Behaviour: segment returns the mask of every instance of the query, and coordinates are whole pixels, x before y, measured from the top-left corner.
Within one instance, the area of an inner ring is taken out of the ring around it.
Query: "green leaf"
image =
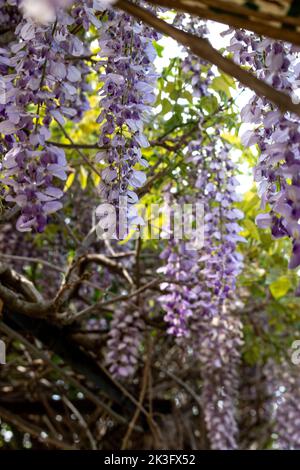
[[[64,192],[67,192],[71,187],[74,181],[75,177],[75,173],[70,173],[70,174],[67,179],[66,184],[65,182]]]
[[[231,76],[226,74],[222,74],[222,76],[224,79],[228,84],[231,88],[236,89],[236,85],[234,80]]]
[[[99,187],[97,186],[99,185],[101,180],[99,175],[93,172],[91,173],[93,174],[91,174],[93,182],[95,187]]]
[[[182,94],[182,97],[186,99],[190,104],[193,104],[193,97],[192,93],[188,92],[190,91],[185,90]]]
[[[81,165],[80,168],[79,180],[80,180],[81,187],[83,190],[86,189],[87,185],[88,176],[88,172],[85,168],[85,167]]]
[[[259,232],[255,223],[252,221],[248,219],[247,219],[243,221],[243,225],[245,226],[249,233],[250,237],[255,239],[258,241],[260,241],[260,237]]]
[[[285,296],[289,290],[292,286],[290,279],[286,276],[282,276],[278,278],[278,279],[271,283],[269,287],[272,294],[275,299],[278,299]]]

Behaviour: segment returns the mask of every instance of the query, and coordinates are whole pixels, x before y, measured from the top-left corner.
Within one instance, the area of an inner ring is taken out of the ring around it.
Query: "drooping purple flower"
[[[104,69],[99,78],[104,83],[100,91],[100,105],[102,110],[98,120],[101,125],[99,145],[108,148],[97,155],[97,161],[106,164],[99,190],[103,201],[111,202],[118,210],[120,197],[125,198],[129,206],[127,215],[128,221],[128,229],[132,226],[136,225],[137,215],[132,207],[137,201],[135,190],[143,185],[146,179],[144,172],[139,169],[147,166],[147,162],[142,158],[141,149],[150,145],[143,132],[143,127],[155,98],[154,89],[156,78],[153,62],[157,55],[151,41],[159,36],[155,31],[126,14],[117,11],[109,10],[107,20],[101,24],[99,46],[100,70]]]

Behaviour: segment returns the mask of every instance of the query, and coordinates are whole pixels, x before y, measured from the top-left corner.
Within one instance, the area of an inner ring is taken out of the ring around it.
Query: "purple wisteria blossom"
[[[164,293],[160,300],[168,327],[168,331],[176,337],[178,343],[187,350],[192,350],[199,360],[202,383],[201,400],[211,449],[237,449],[237,416],[238,370],[242,340],[242,330],[240,322],[232,316],[228,307],[228,299],[233,299],[236,285],[236,279],[242,268],[243,260],[237,249],[237,245],[245,240],[238,234],[242,229],[238,223],[244,214],[234,207],[239,199],[236,190],[238,184],[235,177],[236,169],[230,157],[230,148],[222,140],[220,131],[217,127],[208,140],[203,139],[201,131],[202,122],[204,117],[199,115],[199,136],[188,146],[187,161],[191,166],[188,186],[195,189],[186,202],[193,203],[201,200],[204,206],[204,247],[196,252],[188,250],[184,240],[177,242],[171,241],[162,256],[166,264],[159,270],[165,274],[166,280],[162,286]],[[193,88],[193,96],[201,98],[210,94],[209,87],[214,77],[213,71],[202,61],[188,54],[183,61],[183,70]],[[202,37],[208,35],[207,26],[201,22],[197,23],[181,13],[175,17],[175,25]]]
[[[197,251],[188,249],[188,244],[183,240],[170,242],[162,255],[165,265],[159,270],[165,275],[166,281],[161,286],[165,293],[160,298],[161,305],[166,312],[165,319],[168,325],[168,332],[176,337],[179,344],[185,348],[190,347],[199,359],[202,382],[202,391],[201,398],[210,441],[212,449],[237,449],[237,423],[236,398],[238,390],[238,369],[242,339],[242,328],[240,322],[230,312],[227,300],[234,297],[236,279],[242,268],[242,257],[237,250],[237,244],[245,240],[238,234],[241,230],[238,222],[244,215],[233,206],[238,199],[236,191],[237,183],[235,176],[235,168],[229,157],[229,150],[225,144],[220,148],[218,131],[212,143],[206,144],[200,139],[189,144],[189,161],[193,168],[191,186],[195,187],[197,197],[203,201],[205,209],[204,227],[205,235],[205,243],[203,248]]]
[[[198,353],[200,358],[201,364],[202,389],[201,398],[208,435],[212,449],[219,450],[229,450],[238,448],[237,401],[239,384],[238,375],[238,369],[240,362],[240,350],[243,343],[242,338],[242,325],[239,319],[231,314],[229,310],[223,307],[215,317],[206,323],[202,322],[202,330],[200,336],[200,344]]]
[[[238,222],[243,216],[242,212],[233,206],[239,199],[236,190],[238,183],[235,177],[235,168],[229,157],[229,153],[226,147],[219,149],[217,143],[219,135],[217,132],[214,143],[204,144],[200,138],[189,145],[189,162],[193,167],[191,185],[196,191],[187,202],[202,201],[204,208],[204,231],[205,243],[203,248],[197,251],[191,250],[190,244],[184,240],[171,240],[162,255],[165,263],[159,271],[166,276],[166,281],[162,286],[164,293],[160,300],[166,313],[165,319],[170,326],[168,331],[178,337],[190,337],[190,328],[195,328],[199,318],[206,319],[217,315],[226,299],[235,291],[236,279],[242,268],[242,256],[237,250],[237,244],[245,241],[239,234],[242,229]]]
[[[269,204],[271,212],[257,216],[257,223],[262,228],[270,227],[274,237],[279,238],[287,236],[293,240],[293,249],[289,266],[292,270],[300,265],[300,192],[299,188],[300,178],[300,153],[299,149],[300,135],[300,125],[298,117],[287,113],[283,114],[264,98],[253,96],[242,111],[241,115],[244,122],[253,124],[254,129],[246,131],[242,137],[244,145],[258,144],[261,153],[258,164],[254,170],[255,179],[258,183],[263,209]],[[275,88],[288,94],[294,99],[298,100],[295,90],[299,86],[300,72],[300,63],[296,48],[290,44],[268,39],[262,40],[253,33],[237,31],[231,39],[230,51],[234,53],[235,60],[240,64],[250,66],[259,78],[266,81]]]
[[[215,133],[216,144],[208,144],[203,148],[193,145],[193,161],[199,168],[198,174],[195,186],[202,194],[205,206],[205,217],[204,221],[205,241],[204,252],[201,257],[205,267],[201,273],[209,283],[214,294],[220,304],[235,290],[236,279],[242,268],[242,257],[237,250],[237,243],[246,241],[239,234],[242,229],[238,222],[244,214],[233,206],[239,199],[236,190],[238,184],[235,174],[236,169],[230,158],[229,149],[225,144],[220,150],[218,146],[219,132]]]
[[[170,242],[160,257],[164,260],[164,266],[158,271],[166,276],[167,281],[161,285],[164,294],[159,299],[163,308],[166,313],[165,320],[169,326],[167,331],[178,339],[191,337],[191,322],[195,315],[192,311],[201,309],[203,317],[210,317],[215,311],[211,299],[210,286],[203,286],[204,279],[199,285],[199,273],[201,269],[199,265],[199,252],[189,249],[187,242],[183,240],[174,240],[171,235]],[[207,63],[183,50],[185,56],[182,62],[182,69],[192,86],[194,96],[198,98],[208,95],[208,88],[211,82],[212,72],[207,73]],[[174,19],[173,23],[176,27],[203,37],[208,34],[207,26],[201,21],[193,21],[191,16],[179,13]],[[184,204],[201,200],[206,208],[203,196],[200,192],[196,195],[180,202]],[[200,152],[202,144],[200,135],[200,140],[189,145],[189,156],[196,149]],[[169,204],[177,202],[169,193],[165,196],[169,199]],[[195,180],[190,185],[195,186]]]
[[[204,415],[212,449],[237,449],[236,397],[238,389],[237,373],[242,339],[240,322],[231,315],[227,299],[234,298],[236,279],[242,268],[242,257],[237,250],[237,244],[245,240],[238,234],[241,230],[238,222],[244,215],[233,206],[238,199],[236,191],[237,183],[235,176],[235,167],[231,161],[229,151],[225,144],[220,148],[219,132],[217,130],[212,142],[203,146],[201,140],[190,145],[191,158],[198,171],[195,187],[200,191],[205,208],[204,228],[205,234],[205,244],[199,255],[199,305],[195,312],[191,326],[193,349],[199,358],[202,381],[202,390],[201,399],[203,403]]]
[[[34,229],[38,231],[43,231],[47,223],[47,216],[62,208],[62,204],[60,201],[63,195],[62,190],[52,185],[56,178],[63,180],[67,178],[65,168],[66,162],[64,152],[59,148],[52,146],[48,146],[43,150],[33,150],[33,147],[29,148],[26,141],[23,143],[14,145],[4,158],[3,164],[3,168],[5,176],[2,181],[7,185],[9,189],[6,199],[9,202],[15,202],[21,209],[21,214],[17,222],[16,228],[20,231],[30,231]]]
[[[209,95],[208,88],[215,75],[211,69],[211,65],[207,62],[192,54],[187,49],[182,49],[185,56],[182,63],[182,69],[186,76],[188,83],[191,83],[193,90],[193,97],[201,97]],[[209,34],[209,29],[206,22],[198,19],[197,21],[192,17],[183,13],[178,13],[175,17],[173,23],[176,27],[201,38],[207,38]]]
[[[203,248],[197,251],[189,250],[185,240],[171,241],[162,256],[166,264],[159,270],[165,275],[166,281],[161,286],[165,292],[159,301],[166,312],[165,319],[168,325],[168,332],[174,335],[181,347],[191,349],[199,360],[202,383],[201,397],[210,444],[213,449],[237,449],[237,415],[236,398],[238,390],[238,367],[240,359],[240,349],[242,342],[242,328],[240,322],[230,313],[228,299],[234,298],[236,279],[242,268],[243,260],[237,249],[237,245],[245,240],[238,234],[242,230],[238,223],[244,214],[234,207],[239,198],[236,191],[238,183],[235,177],[236,168],[230,159],[229,149],[220,139],[220,134],[218,129],[208,143],[203,141],[200,135],[198,140],[191,142],[188,149],[188,160],[193,169],[190,173],[190,184],[195,190],[189,201],[202,200],[205,209],[204,224],[205,239]]]
[[[194,315],[193,310],[197,306],[198,296],[197,280],[198,270],[198,263],[197,265],[198,253],[194,250],[192,251],[187,249],[187,243],[182,240],[171,240],[161,255],[161,257],[164,261],[164,266],[158,270],[160,273],[165,275],[168,282],[162,283],[161,287],[163,294],[159,299],[162,306],[166,313],[164,319],[168,325],[168,333],[178,338],[190,337],[190,321]]]

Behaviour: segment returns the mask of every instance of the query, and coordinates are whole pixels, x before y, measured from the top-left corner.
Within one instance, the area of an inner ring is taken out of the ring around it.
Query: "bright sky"
[[[170,59],[177,57],[181,55],[181,49],[177,42],[172,39],[167,37],[164,37],[159,41],[162,46],[164,46],[163,57],[156,59],[156,65],[159,72],[169,63]],[[230,40],[228,36],[222,37],[221,33],[228,27],[218,23],[210,22],[210,34],[209,39],[212,45],[217,49],[228,46]],[[246,193],[253,185],[253,178],[246,163],[239,166],[239,168],[242,173],[238,178],[240,184],[239,193]],[[249,90],[242,91],[238,90],[236,92],[237,97],[236,102],[237,105],[241,110],[247,102],[252,92]],[[240,135],[246,130],[246,125],[242,125]],[[237,153],[236,155],[237,159],[239,156]]]

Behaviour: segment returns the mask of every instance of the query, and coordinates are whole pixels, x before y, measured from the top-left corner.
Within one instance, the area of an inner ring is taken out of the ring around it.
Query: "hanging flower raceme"
[[[217,128],[211,139],[211,143],[203,143],[201,133],[199,139],[192,142],[189,147],[189,161],[197,173],[192,172],[192,179],[196,173],[198,177],[191,183],[191,187],[195,187],[198,191],[194,197],[203,202],[205,215],[204,223],[205,239],[205,247],[200,251],[198,262],[200,266],[199,273],[201,281],[205,283],[205,288],[201,290],[200,294],[203,298],[203,307],[206,314],[209,310],[212,316],[218,310],[219,306],[234,291],[236,278],[242,267],[242,257],[237,251],[237,243],[245,240],[238,234],[242,229],[237,223],[244,215],[233,206],[238,199],[236,191],[237,181],[235,177],[236,169],[232,162],[226,145],[221,143],[220,133]],[[183,62],[187,74],[192,77],[191,82],[195,98],[209,95],[209,86],[214,75],[211,70],[206,75],[199,73],[205,71],[207,64],[194,58],[186,57]],[[209,32],[206,23],[192,21],[190,17],[180,13],[175,19],[176,25],[188,31],[203,37],[208,36]],[[208,298],[214,298],[215,302],[208,302]],[[199,125],[200,130],[203,117],[201,117]],[[195,202],[194,198],[190,202]]]
[[[264,371],[266,375],[269,392],[269,401],[272,411],[272,428],[274,441],[273,448],[281,450],[300,450],[300,406],[299,395],[300,385],[298,365],[293,365],[285,360],[280,363],[277,363],[270,359],[265,366]]]
[[[270,212],[262,214],[257,217],[257,223],[262,228],[271,227],[272,235],[276,238],[287,236],[293,240],[293,251],[289,266],[292,269],[300,265],[300,226],[298,222],[300,215],[300,154],[299,150],[300,134],[299,118],[288,113],[284,115],[264,98],[253,96],[242,111],[242,120],[253,125],[255,129],[246,132],[242,137],[244,145],[258,144],[261,152],[258,164],[254,171],[255,179],[258,183],[263,209],[270,204]],[[292,45],[268,39],[261,40],[251,32],[237,31],[231,40],[230,50],[234,53],[235,60],[241,64],[251,66],[259,78],[268,82],[275,88],[288,94],[298,100],[294,90],[299,86],[300,72],[300,61],[295,49]]]
[[[211,445],[213,449],[232,449],[237,448],[236,397],[238,388],[237,369],[239,363],[241,340],[241,323],[231,315],[226,300],[234,297],[236,279],[242,268],[242,257],[237,250],[237,244],[245,240],[239,235],[241,228],[238,224],[238,220],[242,218],[243,214],[233,206],[238,199],[236,191],[237,181],[235,177],[235,167],[230,158],[229,150],[225,144],[221,144],[219,131],[213,137],[213,142],[203,147],[198,141],[191,145],[192,161],[198,170],[198,174],[195,186],[201,194],[205,209],[204,226],[205,239],[204,246],[199,255],[200,306],[193,320],[192,327],[193,349],[199,358],[202,381],[202,392],[201,396],[206,424]]]
[[[165,264],[159,271],[164,274],[169,281],[161,285],[164,293],[160,298],[161,305],[166,313],[165,320],[169,326],[168,332],[178,338],[191,336],[191,317],[195,316],[193,312],[195,308],[197,313],[200,307],[204,318],[215,314],[215,309],[211,299],[211,289],[209,276],[203,275],[201,287],[198,282],[199,270],[199,255],[195,249],[191,249],[190,242],[171,239],[167,247],[162,254]],[[197,99],[209,94],[208,88],[213,75],[207,63],[192,55],[184,49],[185,56],[182,62],[182,69],[186,76],[186,80],[192,85],[193,94]],[[174,19],[173,24],[181,29],[203,37],[207,36],[208,32],[206,24],[201,21],[195,21],[188,15],[179,13]],[[201,152],[202,144],[201,135],[199,141],[190,144],[189,153],[197,149]],[[185,199],[184,203],[195,203],[195,197]],[[206,205],[202,195],[198,194],[197,199],[202,201],[206,210]],[[205,181],[204,172],[202,176]],[[207,283],[204,288],[203,283]]]
[[[235,176],[235,167],[230,157],[228,148],[224,145],[219,150],[217,146],[209,144],[203,151],[202,159],[205,154],[204,162],[201,165],[196,183],[196,187],[200,190],[204,187],[203,196],[206,202],[205,223],[205,238],[208,242],[208,258],[205,259],[206,267],[202,273],[210,279],[214,294],[218,299],[217,304],[222,303],[235,289],[236,279],[242,268],[242,257],[237,250],[237,243],[246,241],[238,234],[243,229],[239,226],[238,221],[243,218],[243,213],[233,206],[239,199],[236,190],[238,183]],[[196,154],[194,161],[199,160],[199,155]],[[215,139],[218,139],[219,135],[217,131]]]
[[[188,297],[187,307],[178,313],[176,306],[180,305],[181,291],[172,283],[171,300],[176,299],[177,303],[162,304],[165,310],[168,305],[166,320],[177,320],[178,325],[184,324],[185,337],[189,337],[189,345],[199,358],[202,381],[202,392],[201,396],[210,444],[213,449],[237,449],[237,424],[236,397],[238,389],[237,370],[239,362],[242,331],[240,322],[232,316],[228,310],[227,299],[234,297],[236,279],[242,268],[242,257],[237,250],[237,244],[245,240],[238,234],[242,230],[238,222],[244,215],[233,206],[238,200],[236,191],[237,181],[235,177],[236,170],[230,158],[229,149],[222,141],[219,130],[215,129],[214,135],[209,136],[209,142],[204,143],[201,135],[189,145],[188,160],[192,167],[189,186],[197,190],[189,202],[202,201],[204,208],[204,246],[197,254],[197,260],[195,270],[197,280]],[[183,70],[187,75],[193,88],[193,95],[200,98],[209,94],[209,89],[214,73],[206,63],[188,54],[183,63]],[[207,25],[202,22],[195,22],[185,15],[177,15],[175,21],[177,26],[201,37],[208,35]],[[176,268],[182,267],[172,249],[167,260],[175,259],[176,265],[169,262],[165,268],[167,274],[176,280]],[[187,278],[191,280],[191,268],[187,273]],[[201,130],[202,116],[200,116],[199,130]],[[178,332],[174,327],[170,332]],[[191,313],[187,318],[186,310]]]
[[[164,274],[166,278],[166,282],[161,284],[161,288],[163,293],[159,300],[165,312],[164,320],[168,325],[168,333],[178,338],[190,337],[190,321],[193,316],[193,310],[198,299],[197,278],[198,265],[197,264],[197,251],[188,249],[187,242],[180,240],[176,240],[172,239],[160,257],[165,261],[164,266],[159,269],[159,273]]]
[[[15,144],[9,152],[5,156],[3,165],[5,177],[3,181],[9,189],[6,199],[9,202],[15,202],[21,209],[21,214],[17,222],[16,228],[20,231],[30,231],[33,229],[39,232],[43,231],[47,223],[47,216],[62,208],[60,200],[63,195],[62,190],[54,186],[54,182],[56,178],[63,180],[66,178],[66,162],[64,152],[59,148],[52,146],[47,146],[42,150],[37,150],[34,146],[28,145],[28,141]]]
[[[123,197],[128,208],[126,216],[129,228],[139,220],[133,206],[138,200],[135,190],[143,185],[146,179],[145,173],[138,168],[147,167],[147,162],[142,158],[141,149],[149,145],[147,139],[143,133],[143,125],[151,110],[151,106],[155,100],[154,89],[156,78],[153,63],[157,55],[151,41],[158,38],[157,33],[143,24],[136,21],[128,15],[117,11],[108,10],[107,20],[103,22],[100,31],[100,65],[104,70],[100,77],[103,82],[103,86],[100,91],[101,98],[100,103],[102,110],[98,120],[101,125],[99,145],[108,149],[98,153],[97,162],[105,163],[105,168],[102,174],[102,180],[99,188],[102,200],[113,204],[119,210],[119,199]]]
[[[143,338],[143,333],[145,329],[144,321],[141,319],[140,312],[130,310],[124,306],[120,306],[114,313],[113,319],[110,326],[110,330],[107,345],[106,362],[112,375],[117,378],[122,379],[127,379],[135,374],[135,372],[138,365],[139,352]]]
[[[208,435],[212,449],[221,450],[238,449],[237,439],[238,430],[237,421],[237,398],[239,385],[238,374],[238,368],[240,361],[240,351],[242,344],[242,325],[238,318],[234,317],[228,310],[224,309],[210,321],[202,325],[201,342],[199,353],[201,364],[202,390],[201,398]]]
[[[242,230],[237,221],[244,215],[233,206],[239,198],[236,193],[237,181],[235,177],[235,167],[230,158],[229,149],[222,143],[219,132],[216,130],[211,142],[205,144],[200,137],[189,145],[188,160],[193,170],[190,171],[190,187],[195,189],[188,202],[202,201],[204,208],[204,246],[197,251],[190,249],[191,243],[183,240],[170,242],[163,255],[167,263],[159,270],[165,274],[166,282],[161,286],[166,293],[159,299],[166,313],[165,319],[169,326],[168,331],[177,337],[181,345],[190,347],[199,359],[202,381],[202,397],[204,413],[211,445],[214,449],[232,449],[237,447],[236,396],[238,388],[237,369],[239,362],[242,332],[240,322],[231,315],[226,300],[234,297],[236,279],[242,268],[242,257],[237,250],[237,244],[245,240],[238,234]]]
[[[69,26],[73,24],[73,18],[62,10],[56,10],[56,19],[54,24],[44,25],[34,23],[31,18],[25,19],[18,25],[15,33],[19,41],[11,46],[9,52],[3,53],[1,62],[7,67],[15,70],[14,74],[7,73],[3,78],[4,88],[0,105],[0,133],[3,134],[2,145],[7,152],[3,160],[3,176],[2,181],[7,187],[6,198],[7,202],[14,202],[22,209],[17,224],[18,230],[32,230],[43,231],[47,222],[48,214],[56,211],[62,207],[60,200],[63,195],[62,191],[56,188],[55,180],[66,180],[66,163],[64,152],[52,145],[48,145],[47,141],[50,137],[50,124],[55,120],[62,126],[67,118],[78,120],[88,106],[86,95],[86,76],[89,70],[80,58],[86,51],[81,41],[69,32]]]
[[[201,138],[189,145],[189,161],[193,167],[191,186],[197,191],[189,197],[188,203],[202,201],[204,208],[204,247],[197,251],[191,248],[191,243],[184,240],[177,241],[173,239],[161,256],[165,260],[165,266],[159,270],[165,275],[168,282],[161,287],[169,294],[160,298],[164,308],[167,312],[166,320],[171,323],[170,332],[178,336],[188,336],[187,322],[189,317],[193,317],[193,329],[195,325],[194,320],[212,317],[218,313],[224,302],[235,291],[236,279],[242,268],[242,256],[237,250],[237,244],[245,239],[238,234],[242,229],[237,221],[243,217],[242,212],[235,208],[234,204],[239,200],[236,190],[238,183],[235,177],[235,168],[230,158],[228,150],[225,146],[216,150],[214,143],[203,145]],[[214,139],[218,140],[218,132]],[[191,311],[195,311],[194,317]]]
[[[193,233],[191,237],[184,237],[185,231],[184,222],[188,219],[181,212],[182,207],[186,204],[191,204],[196,201],[194,197],[188,196],[179,198],[171,192],[172,186],[165,187],[164,199],[167,205],[166,209],[169,219],[168,225],[163,230],[168,238],[168,242],[160,257],[163,261],[163,266],[158,269],[158,273],[164,275],[164,281],[160,286],[162,294],[158,299],[165,314],[164,319],[168,326],[168,333],[174,336],[179,344],[185,346],[191,335],[194,319],[201,305],[203,316],[210,315],[212,311],[212,306],[209,300],[210,293],[199,284],[199,254],[196,248],[196,239],[198,232]]]

